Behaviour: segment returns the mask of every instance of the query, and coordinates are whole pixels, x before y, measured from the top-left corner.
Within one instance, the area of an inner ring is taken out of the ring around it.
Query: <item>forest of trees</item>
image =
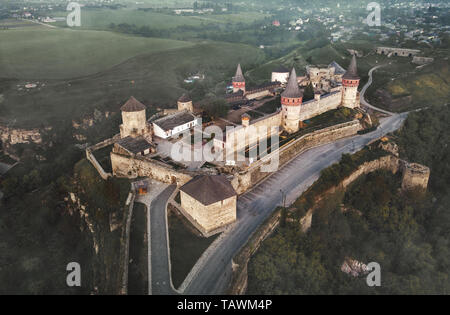
[[[450,111],[447,105],[411,113],[402,129],[393,136],[400,146],[401,156],[407,160],[424,164],[432,168],[428,190],[425,194],[418,191],[404,192],[400,190],[401,177],[384,171],[379,171],[360,178],[345,192],[337,192],[319,205],[313,217],[312,226],[309,232],[305,233],[300,230],[298,219],[286,220],[262,246],[249,263],[249,280],[248,293],[253,294],[450,294],[449,271],[450,265],[450,201],[449,132]],[[381,265],[381,287],[368,287],[364,276],[355,278],[342,272],[339,268],[347,257],[366,263],[377,262]],[[289,213],[292,218],[299,217]],[[304,214],[304,209],[299,210]]]

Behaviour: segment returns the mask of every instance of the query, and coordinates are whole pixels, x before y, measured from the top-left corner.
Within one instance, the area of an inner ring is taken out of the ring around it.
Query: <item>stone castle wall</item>
[[[103,168],[99,163],[95,157],[93,153],[97,150],[98,150],[114,143],[119,139],[120,139],[120,135],[118,134],[111,138],[105,140],[95,145],[86,148],[86,157],[91,163],[97,171],[102,178],[102,179],[107,180],[110,176],[111,178],[113,174],[105,172]]]
[[[407,57],[412,56],[414,56],[420,53],[420,50],[410,49],[399,48],[391,47],[377,47],[376,50],[377,53],[380,54],[388,55],[393,54],[397,54],[397,56]]]
[[[248,281],[248,263],[252,255],[257,251],[261,244],[274,230],[278,226],[281,214],[281,210],[277,210],[254,232],[246,244],[232,260],[233,273],[230,287],[227,293],[231,295],[242,295],[246,292]]]
[[[39,129],[36,128],[32,129],[8,128],[10,127],[2,126],[0,124],[0,139],[4,145],[24,144],[29,143],[42,144],[42,137]]]
[[[372,161],[366,162],[361,165],[353,172],[349,176],[344,179],[337,185],[330,188],[316,197],[315,202],[316,205],[326,197],[340,190],[344,190],[352,183],[362,175],[366,175],[375,171],[382,169],[386,169],[390,171],[394,174],[397,173],[401,166],[400,160],[395,156],[391,155],[388,155]],[[316,208],[312,207],[307,213],[300,221],[302,229],[305,233],[311,227],[312,219],[313,214]]]
[[[341,181],[338,185],[332,187],[316,197],[315,204],[317,204],[327,196],[334,193],[339,190],[346,190],[349,185],[350,185],[361,176],[383,169],[387,170],[394,174],[402,171],[402,190],[408,190],[418,188],[426,190],[428,183],[430,173],[430,169],[428,167],[414,163],[409,163],[400,159],[396,155],[389,154],[378,159],[364,163],[348,176]],[[308,212],[302,220],[301,219],[302,230],[306,231],[311,227],[312,217],[315,208],[313,207]]]
[[[342,98],[342,94],[340,90],[323,96],[318,100],[313,100],[306,102],[301,105],[300,116],[300,120],[303,121],[319,115],[331,110],[336,109],[341,105]]]
[[[132,157],[121,155],[111,152],[111,164],[112,162],[113,175],[119,177],[131,178],[144,177],[149,177],[162,182],[179,186],[183,185],[192,179],[192,176],[186,172],[178,171],[170,167],[163,163],[143,157]]]
[[[386,169],[390,171],[394,174],[399,171],[403,171],[407,182],[413,182],[417,186],[423,187],[424,183],[428,183],[429,169],[421,165],[413,166],[393,155],[389,154],[373,161],[366,162],[358,167],[353,173],[341,181],[338,185],[334,186],[323,193],[316,197],[315,204],[317,204],[327,196],[334,193],[339,190],[344,190],[359,177],[381,169]],[[281,214],[280,209],[273,213],[271,217],[256,230],[248,242],[232,260],[233,270],[232,282],[228,293],[232,295],[241,295],[245,294],[248,283],[248,263],[251,257],[257,250],[261,244],[273,231],[278,226]],[[311,227],[312,217],[315,209],[313,206],[300,221],[302,229],[305,233]]]
[[[361,128],[361,126],[358,120],[353,121],[337,125],[313,132],[303,136],[286,146],[268,155],[250,166],[249,169],[244,172],[237,174],[232,181],[232,185],[238,194],[242,194],[268,176],[272,175],[272,172],[265,172],[264,169],[278,154],[279,160],[279,167],[281,167],[298,155],[314,147],[332,142],[342,138],[348,137],[356,134]]]
[[[245,96],[248,100],[252,100],[265,97],[266,96],[272,95],[272,93],[270,90],[266,89],[267,90],[255,91],[256,92],[249,91]]]
[[[232,140],[230,139],[234,139],[234,145],[235,151],[239,151],[245,148],[246,144],[255,144],[258,140],[258,135],[257,131],[264,130],[261,128],[267,128],[268,135],[266,136],[270,137],[272,128],[277,128],[278,131],[281,124],[281,112],[278,112],[271,115],[266,116],[260,119],[255,120],[250,122],[250,128],[242,126],[242,125],[235,128],[231,131],[226,134],[227,142]],[[246,141],[239,141],[239,139],[246,139]]]
[[[416,64],[422,65],[426,64],[431,63],[434,61],[434,58],[430,57],[414,56],[412,62]]]

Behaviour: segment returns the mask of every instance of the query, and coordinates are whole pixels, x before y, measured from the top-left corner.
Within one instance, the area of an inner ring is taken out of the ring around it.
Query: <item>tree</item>
[[[314,99],[314,89],[312,83],[308,83],[310,84],[305,88],[304,93],[303,100],[306,101],[313,99]]]
[[[226,101],[222,99],[217,99],[215,100],[207,103],[207,104],[204,108],[204,109],[209,116],[213,118],[225,117],[228,112],[228,107]]]

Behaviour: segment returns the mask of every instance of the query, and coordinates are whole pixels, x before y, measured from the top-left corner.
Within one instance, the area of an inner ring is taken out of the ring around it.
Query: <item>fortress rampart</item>
[[[110,176],[111,178],[113,174],[105,172],[103,168],[97,160],[94,155],[93,152],[100,149],[113,144],[119,139],[120,139],[120,134],[117,135],[111,138],[105,140],[95,145],[86,148],[86,157],[96,169],[101,177],[103,178],[101,179],[107,180]]]
[[[402,189],[421,188],[426,189],[430,172],[429,167],[414,163],[409,163],[392,154],[388,154],[375,160],[364,163],[337,185],[332,187],[315,198],[315,205],[327,196],[334,193],[339,190],[344,190],[355,181],[359,177],[381,169],[386,169],[394,174],[400,171],[403,172]],[[251,257],[261,245],[261,244],[275,229],[278,226],[282,210],[278,209],[254,232],[247,243],[232,260],[233,269],[232,282],[228,294],[235,295],[242,295],[246,292],[248,281],[248,263]],[[313,206],[300,221],[302,229],[305,233],[311,226],[312,218],[315,208]]]
[[[331,110],[338,108],[340,106],[342,97],[341,90],[335,91],[325,95],[323,95],[318,99],[311,100],[306,102],[301,105],[300,116],[300,120],[306,120],[324,113]]]
[[[113,175],[119,177],[133,178],[142,177],[149,177],[162,182],[170,184],[175,184],[178,186],[182,186],[193,178],[193,174],[176,170],[163,163],[144,157],[136,156],[134,157],[122,155],[111,152],[111,162],[113,166]]]
[[[421,51],[419,50],[390,47],[378,47],[377,46],[376,51],[378,54],[389,55],[387,56],[392,55],[404,57],[412,57],[420,53]]]
[[[358,120],[349,122],[322,129],[305,135],[284,147],[266,156],[253,164],[245,171],[236,175],[233,180],[232,184],[237,193],[241,194],[257,184],[266,177],[272,174],[271,172],[264,172],[264,167],[270,164],[272,159],[276,159],[277,154],[279,157],[279,167],[281,167],[291,160],[291,159],[313,147],[329,143],[355,134],[362,128]]]

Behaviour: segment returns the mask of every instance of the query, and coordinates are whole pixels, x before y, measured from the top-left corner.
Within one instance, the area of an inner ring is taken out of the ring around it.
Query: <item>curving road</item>
[[[248,240],[252,234],[264,221],[282,201],[281,190],[286,196],[286,204],[290,205],[309,187],[317,180],[320,175],[321,170],[339,161],[343,153],[353,153],[361,149],[370,142],[400,128],[409,113],[396,114],[377,108],[367,103],[364,99],[364,93],[372,82],[372,72],[381,66],[377,66],[369,71],[369,80],[361,92],[361,103],[365,106],[392,116],[380,119],[380,127],[376,131],[363,135],[358,135],[331,143],[313,148],[295,158],[254,188],[239,197],[238,202],[237,222],[220,235],[205,252],[193,268],[180,288],[180,292],[174,290],[171,284],[169,253],[167,238],[167,228],[166,205],[175,187],[169,187],[153,200],[150,207],[151,225],[151,257],[149,261],[149,276],[151,274],[152,294],[172,294],[181,293],[193,295],[206,294],[224,294],[230,282],[232,273],[231,261],[234,256]]]
[[[382,109],[381,109],[370,104],[365,100],[365,94],[368,88],[369,88],[373,81],[373,72],[379,68],[380,68],[386,65],[378,65],[370,70],[368,74],[369,75],[369,79],[367,83],[365,84],[360,93],[360,103],[364,106],[383,113],[389,115],[394,115],[396,114]]]
[[[168,237],[167,215],[166,206],[172,193],[176,190],[176,185],[171,185],[165,189],[162,193],[151,202],[150,211],[150,233],[148,233],[150,240],[151,255],[149,263],[149,272],[151,288],[150,294],[170,295],[174,293],[171,282]]]
[[[363,135],[358,135],[350,138],[342,139],[336,142],[314,148],[297,157],[252,190],[239,197],[238,204],[238,220],[233,226],[222,234],[207,250],[194,267],[189,276],[190,280],[185,284],[186,288],[183,293],[188,294],[219,294],[224,293],[228,286],[231,274],[231,259],[248,240],[251,235],[281,202],[280,188],[287,196],[286,204],[292,204],[296,199],[303,192],[319,177],[321,170],[340,160],[343,153],[353,153],[364,147],[367,143],[399,128],[408,114],[404,113],[381,119],[379,130]]]
[[[377,131],[363,135],[358,135],[325,145],[313,148],[298,156],[250,191],[240,196],[238,200],[238,219],[236,223],[220,235],[216,240],[205,252],[193,268],[178,292],[173,289],[171,282],[169,252],[167,233],[167,220],[166,205],[176,186],[164,186],[156,190],[153,197],[148,197],[144,200],[136,200],[146,204],[149,209],[149,274],[150,294],[174,294],[181,293],[193,295],[200,294],[221,294],[225,292],[230,282],[232,273],[231,260],[241,247],[245,245],[251,235],[264,221],[282,201],[280,189],[286,194],[286,204],[290,205],[319,177],[321,170],[340,160],[343,153],[353,153],[364,147],[367,143],[399,128],[407,116],[407,112],[381,119],[381,124]]]

